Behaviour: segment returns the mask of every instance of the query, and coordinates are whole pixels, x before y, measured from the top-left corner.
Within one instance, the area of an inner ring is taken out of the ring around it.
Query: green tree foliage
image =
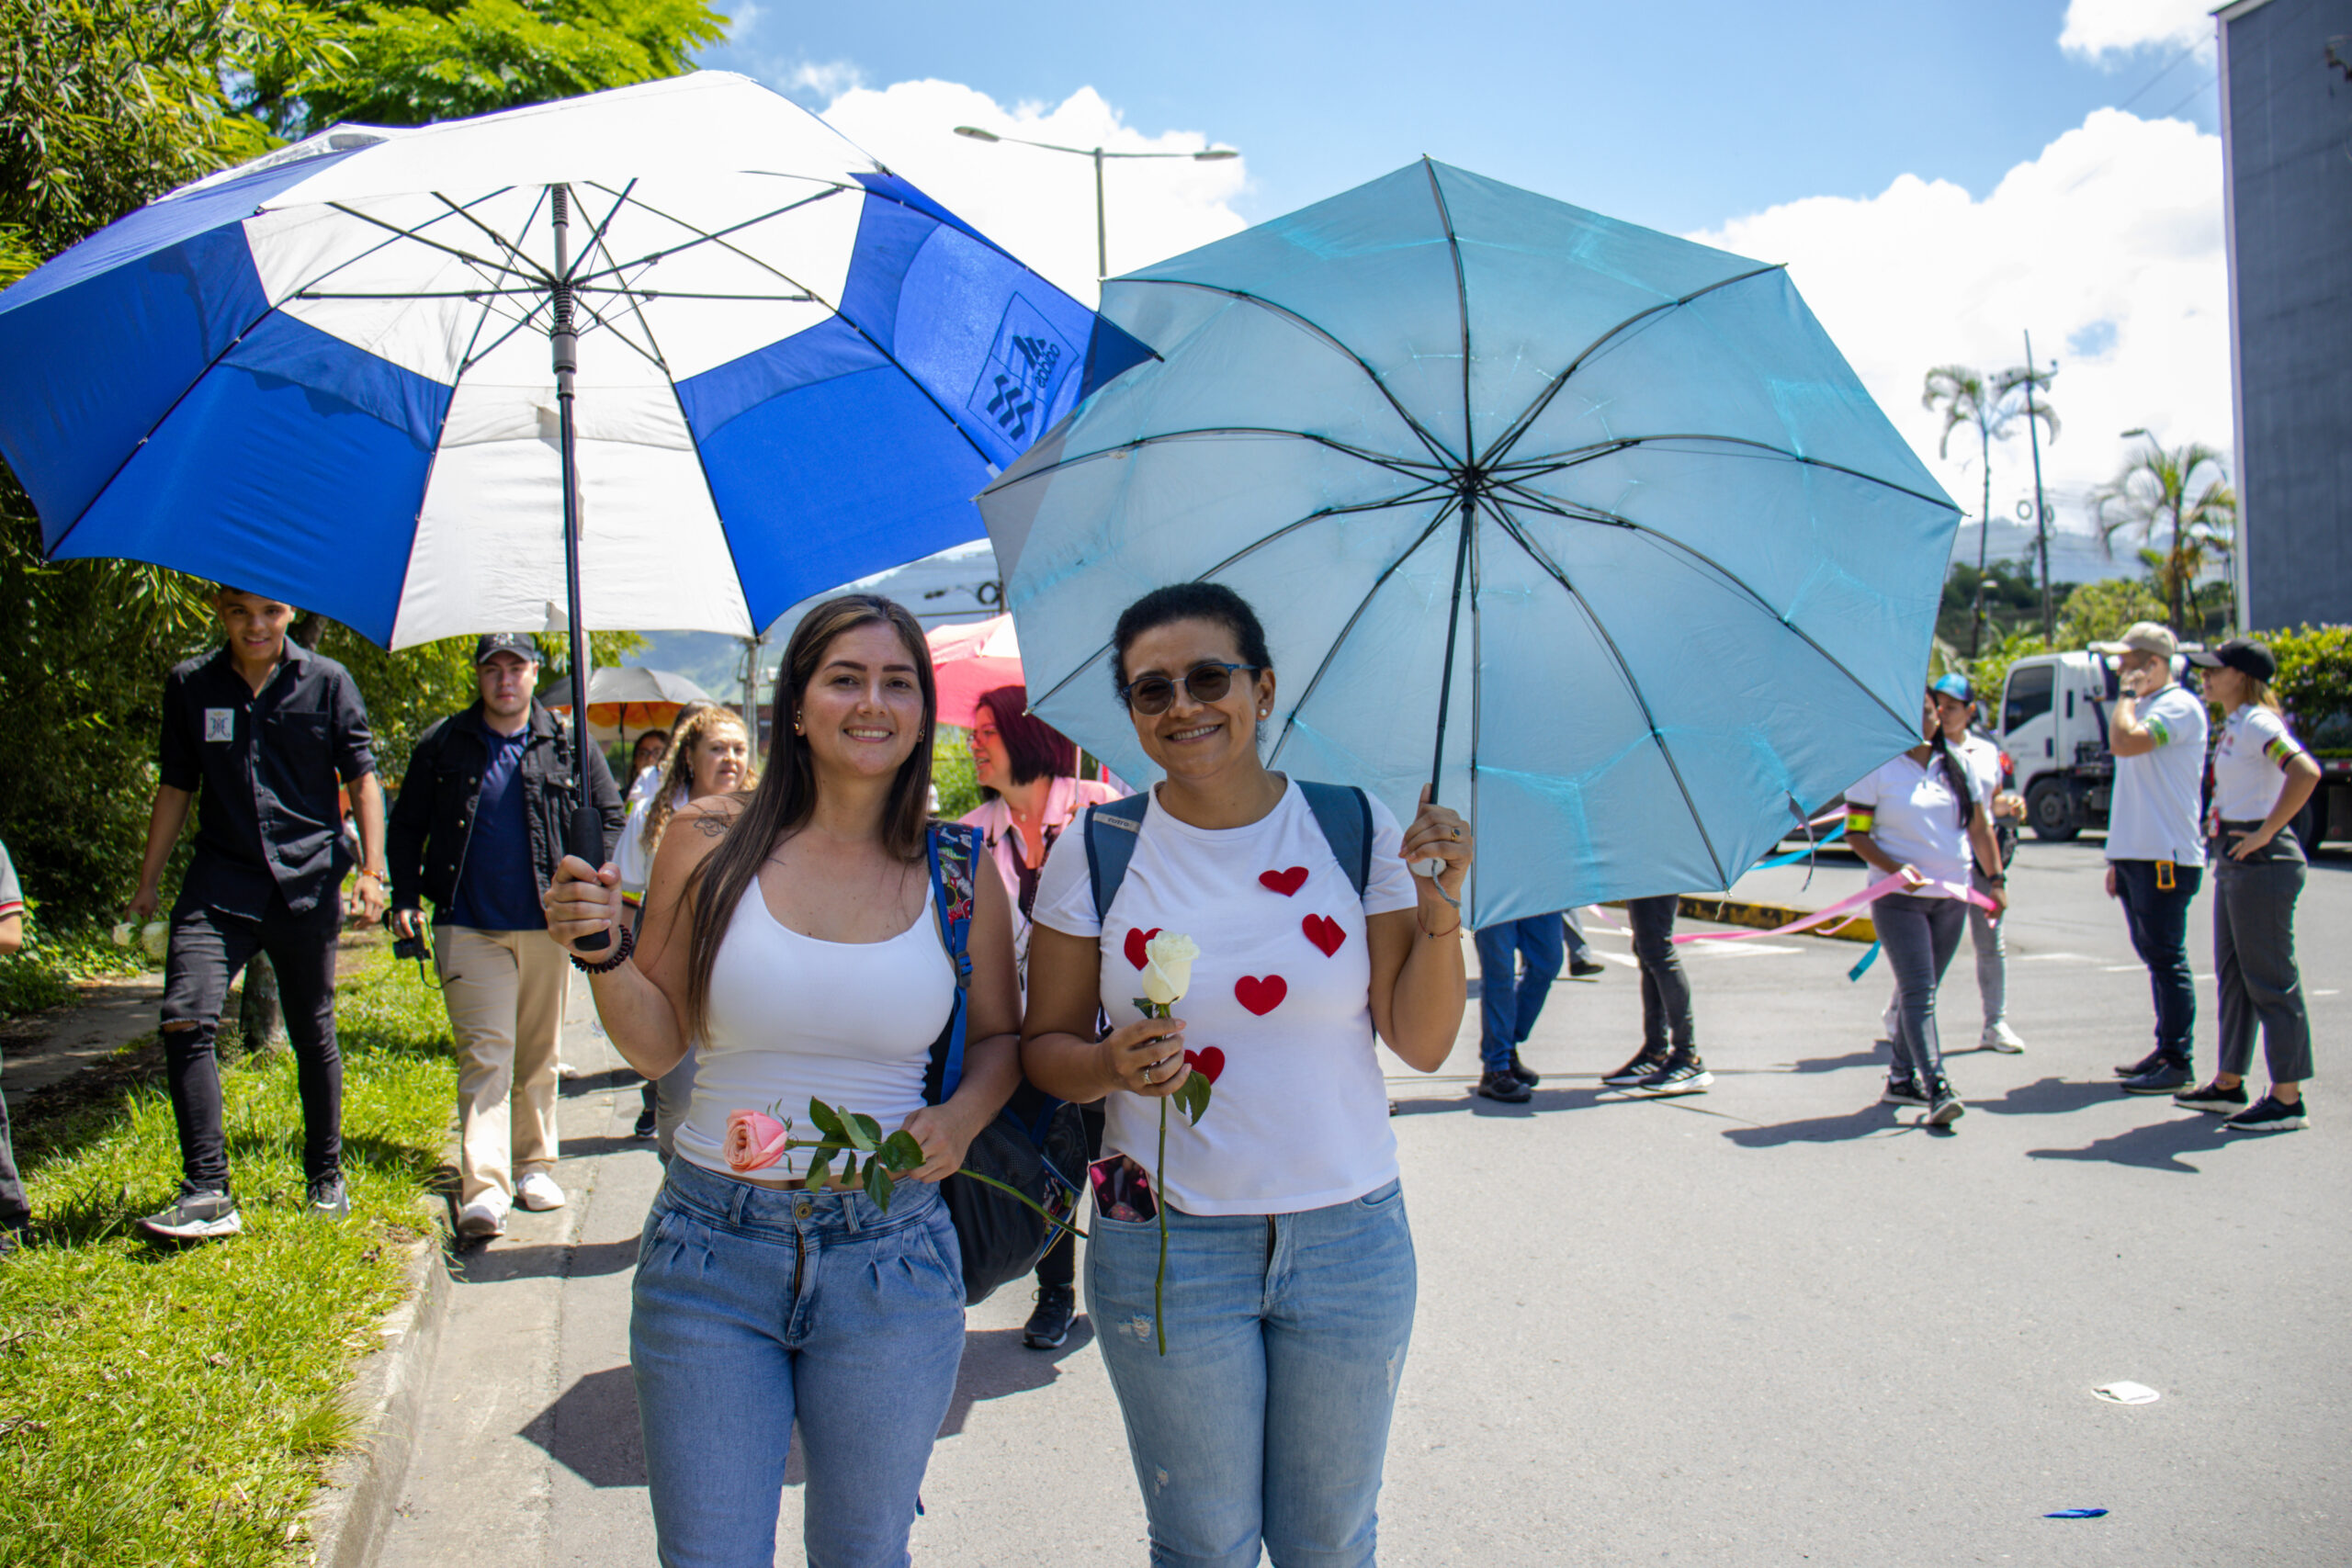
[[[1980,601],[1984,627],[1996,639],[2030,624],[2039,626],[2041,596],[2032,559],[1997,559],[1989,560],[1982,571],[1965,561],[1954,562],[1948,573],[1938,615],[1937,637],[1957,649],[1969,649],[1975,631]],[[2053,585],[2053,594],[2062,604],[2076,585],[2064,582]]]
[[[413,124],[442,115],[480,113],[678,73],[695,50],[718,39],[724,19],[699,0],[446,0],[375,4],[348,0],[6,0],[0,4],[0,286],[151,199],[340,117]],[[0,645],[0,690],[8,696],[9,744],[0,747],[0,833],[54,929],[110,919],[132,887],[146,830],[162,679],[172,664],[216,642],[208,585],[157,567],[105,561],[44,562],[40,520],[15,478],[0,467],[0,595],[10,626]],[[323,621],[311,630],[322,649],[352,668],[369,704],[388,778],[395,779],[422,725],[473,700],[463,640],[390,653]],[[600,663],[630,650],[625,634],[598,634]]]
[[[330,83],[311,85],[301,95],[312,130],[338,120],[403,126],[471,116],[669,76],[690,70],[693,54],[722,39],[725,19],[700,0],[413,0],[336,6],[337,14],[353,24],[347,36],[354,67]]]
[[[2305,626],[2255,634],[2255,638],[2269,647],[2279,664],[2273,686],[2299,737],[2314,753],[2333,757],[2352,756],[2352,626]]]
[[[1984,695],[1985,713],[1992,715],[2010,666],[2021,658],[2055,650],[2078,649],[2094,641],[2112,640],[2135,621],[2162,619],[2163,605],[2148,583],[2121,579],[2109,579],[2072,588],[2056,620],[2054,640],[2046,643],[2035,629],[2021,625],[1988,646],[1969,666],[1970,679]]]
[[[2152,568],[2165,604],[2165,622],[2193,637],[2204,628],[2188,625],[2185,607],[2195,581],[2210,559],[2227,556],[2233,547],[2238,505],[2221,454],[2194,442],[2168,450],[2150,437],[2115,479],[2096,492],[2095,506],[2104,545],[2110,550],[2118,534],[2135,533],[2145,545],[2164,547]]]

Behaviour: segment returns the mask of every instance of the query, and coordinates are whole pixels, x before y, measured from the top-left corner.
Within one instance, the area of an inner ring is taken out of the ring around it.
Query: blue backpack
[[[1024,1077],[1005,1107],[968,1146],[964,1167],[1017,1189],[1044,1209],[1065,1221],[1075,1213],[1088,1149],[1078,1108],[1046,1095]],[[954,1094],[962,1077],[972,965],[967,947],[976,905],[976,869],[983,851],[978,829],[960,824],[933,821],[929,828],[927,852],[939,938],[956,972],[956,988],[950,1019],[932,1048],[923,1087],[927,1103],[941,1104]],[[1054,1238],[1055,1225],[1015,1199],[982,1182],[949,1180],[940,1190],[957,1233],[967,1304],[977,1304],[995,1289],[1033,1270]]]
[[[1150,798],[1147,790],[1116,801],[1089,807],[1084,823],[1085,843],[1097,920],[1104,919],[1130,863]],[[1299,787],[1328,843],[1360,899],[1368,885],[1373,832],[1368,796],[1358,787],[1299,781]]]

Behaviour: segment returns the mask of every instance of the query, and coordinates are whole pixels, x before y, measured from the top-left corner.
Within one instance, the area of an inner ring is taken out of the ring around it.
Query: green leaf
[[[1189,1116],[1196,1126],[1208,1108],[1213,1095],[1213,1086],[1206,1077],[1195,1070],[1173,1097]]]
[[[877,1147],[881,1135],[879,1125],[873,1118],[858,1113],[852,1113],[843,1119],[842,1135],[851,1145],[863,1151],[871,1152]]]
[[[832,1154],[829,1152],[817,1156],[810,1165],[806,1179],[807,1184],[810,1189],[821,1188],[831,1181]]]
[[[894,1183],[890,1175],[878,1159],[867,1161],[865,1169],[864,1187],[866,1193],[879,1208],[887,1212],[894,1191]]]
[[[892,1171],[904,1171],[918,1168],[924,1161],[923,1152],[918,1141],[907,1131],[901,1129],[892,1133],[880,1145],[878,1156]]]
[[[849,1142],[842,1117],[828,1104],[812,1097],[809,1102],[810,1120],[827,1140],[838,1143]]]

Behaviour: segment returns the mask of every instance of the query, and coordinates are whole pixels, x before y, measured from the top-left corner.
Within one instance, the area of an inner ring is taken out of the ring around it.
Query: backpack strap
[[[1113,802],[1093,804],[1087,808],[1083,828],[1090,878],[1097,920],[1104,919],[1130,863],[1150,798],[1148,789]]]
[[[957,823],[933,822],[927,833],[927,857],[932,884],[932,902],[942,945],[956,972],[956,991],[950,1020],[933,1046],[925,1076],[925,1097],[928,1103],[941,1104],[953,1095],[960,1082],[967,1032],[972,963],[967,948],[976,907],[975,870],[980,849],[978,829]]]
[[[1299,781],[1299,786],[1335,857],[1361,900],[1368,885],[1373,836],[1368,797],[1360,787]]]

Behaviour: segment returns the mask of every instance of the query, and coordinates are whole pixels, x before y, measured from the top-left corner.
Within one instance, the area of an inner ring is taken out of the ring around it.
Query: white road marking
[[[2095,962],[2090,956],[2066,952],[2055,952],[2020,955],[2017,962]]]

